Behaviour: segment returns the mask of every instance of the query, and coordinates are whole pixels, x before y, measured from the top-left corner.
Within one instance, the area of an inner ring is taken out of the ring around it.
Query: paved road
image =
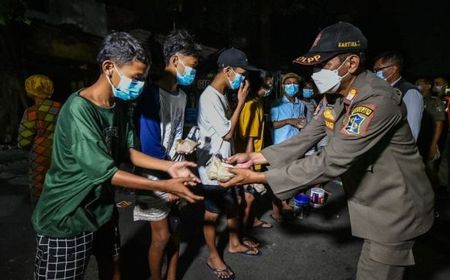
[[[327,279],[340,280],[353,279],[362,241],[351,236],[347,209],[343,195],[339,186],[330,183],[327,187],[333,194],[325,208],[313,211],[306,218],[284,226],[277,226],[271,229],[257,229],[254,234],[264,245],[261,257],[252,257],[228,254],[226,248],[226,230],[223,219],[219,227],[220,235],[219,243],[227,263],[235,272],[238,279],[284,279],[293,279],[318,280]],[[31,279],[34,249],[34,235],[30,222],[31,209],[26,184],[26,155],[18,151],[0,151],[0,278],[7,280]],[[447,201],[432,231],[418,241],[415,247],[416,266],[408,271],[407,280],[450,280],[450,207]],[[215,279],[205,264],[207,253],[202,234],[202,207],[200,203],[183,208],[183,238],[179,271],[180,279],[192,280],[205,279]],[[150,278],[146,263],[146,253],[150,238],[149,227],[144,223],[132,221],[132,208],[120,208],[120,226],[122,238],[123,278],[137,280]],[[264,220],[271,221],[269,214],[270,201],[264,197],[260,202],[260,210]],[[97,279],[94,259],[92,259],[86,276],[88,280]],[[117,197],[118,201],[122,200],[133,201],[133,196],[120,190]]]

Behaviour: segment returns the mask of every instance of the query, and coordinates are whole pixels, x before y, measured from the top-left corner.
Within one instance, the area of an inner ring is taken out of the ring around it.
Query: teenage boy
[[[233,138],[237,123],[248,93],[249,83],[245,81],[246,70],[257,70],[248,64],[248,60],[246,54],[236,48],[231,48],[222,52],[218,59],[218,72],[211,83],[201,94],[199,102],[198,125],[201,145],[197,151],[197,156],[199,168],[199,173],[205,193],[205,215],[204,234],[209,253],[207,264],[210,269],[218,279],[234,279],[234,273],[224,262],[217,250],[216,241],[216,223],[220,213],[225,212],[227,216],[229,235],[229,243],[228,252],[237,253],[254,256],[260,255],[260,251],[256,248],[247,247],[241,243],[238,233],[237,208],[235,191],[231,189],[226,189],[219,186],[218,181],[209,179],[207,175],[207,169],[214,155],[224,159],[231,156],[233,148]],[[237,92],[238,98],[236,109],[232,112],[226,96],[228,90]]]
[[[179,87],[189,85],[195,80],[196,68],[201,49],[191,34],[184,30],[177,30],[169,34],[163,44],[163,51],[165,62],[165,67],[161,77],[148,87],[144,91],[137,103],[136,118],[136,125],[140,136],[141,151],[150,156],[161,159],[174,159],[176,142],[182,138],[186,100],[186,93]],[[176,274],[178,258],[179,238],[178,227],[170,226],[170,220],[179,221],[175,211],[171,211],[175,202],[178,198],[170,193],[157,191],[138,191],[136,198],[136,206],[134,210],[134,220],[148,221],[151,229],[151,243],[148,254],[148,262],[153,280],[163,279],[162,270],[164,252],[167,251],[168,261],[166,279],[171,280],[176,279]],[[167,174],[153,170],[142,170],[141,174],[150,179],[156,180],[167,179]]]
[[[114,202],[114,185],[128,188],[167,191],[192,202],[201,199],[190,192],[185,185],[194,184],[197,180],[188,168],[196,165],[185,162],[175,163],[150,157],[134,149],[134,136],[128,117],[127,102],[138,97],[142,90],[149,64],[145,51],[135,38],[125,32],[116,32],[107,36],[103,42],[97,57],[101,73],[97,81],[92,85],[73,93],[61,109],[55,132],[51,166],[46,176],[44,190],[33,214],[32,222],[37,234],[37,248],[33,279],[83,279],[91,253],[97,257],[99,279],[120,279],[118,261],[120,242],[117,223],[117,212]],[[118,165],[127,158],[138,167],[158,170],[180,178],[161,181],[153,181],[118,169]]]

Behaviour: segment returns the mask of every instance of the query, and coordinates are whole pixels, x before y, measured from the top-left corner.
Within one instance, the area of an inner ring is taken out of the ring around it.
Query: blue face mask
[[[246,77],[241,74],[237,73],[232,69],[231,69],[235,74],[235,76],[233,80],[228,79],[230,84],[230,88],[233,90],[235,90],[239,88],[242,82],[243,83]]]
[[[303,92],[303,97],[306,98],[311,98],[313,95],[314,94],[313,89],[308,88],[304,88],[302,94]]]
[[[283,86],[285,93],[289,96],[294,96],[298,93],[299,89],[299,85],[297,84],[287,84]]]
[[[179,57],[179,62],[184,66],[184,70],[183,73],[180,74],[177,68],[177,76],[176,74],[177,82],[181,85],[186,86],[192,84],[195,79],[196,75],[196,70],[193,68],[185,65]]]
[[[125,101],[128,101],[136,99],[142,92],[144,87],[145,82],[141,81],[136,81],[129,78],[119,72],[119,71],[114,64],[115,71],[116,70],[120,76],[120,80],[118,86],[116,87],[113,85],[109,77],[107,77],[110,84],[112,88],[113,93],[115,97]]]
[[[383,70],[380,70],[375,73],[377,77],[381,79],[386,80],[385,76],[384,78],[384,74]]]

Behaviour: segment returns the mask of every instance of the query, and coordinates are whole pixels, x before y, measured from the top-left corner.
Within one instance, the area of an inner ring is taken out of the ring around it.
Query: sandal
[[[213,272],[216,277],[221,280],[233,280],[235,279],[235,275],[231,268],[227,266],[223,269],[216,268],[212,266],[207,262],[207,266],[211,272]],[[222,277],[220,273],[225,273],[229,276],[222,275]]]
[[[250,248],[257,248],[261,246],[261,244],[255,240],[251,238],[247,237],[243,237],[242,239],[242,243],[246,246]]]
[[[247,256],[256,257],[260,256],[262,253],[258,248],[252,247],[254,248],[246,246],[247,248],[248,249],[244,251],[232,252],[228,252],[231,254],[238,254]]]

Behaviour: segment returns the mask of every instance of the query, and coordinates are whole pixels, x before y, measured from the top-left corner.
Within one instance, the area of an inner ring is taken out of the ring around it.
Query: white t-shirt
[[[183,129],[185,110],[187,99],[186,93],[183,90],[179,89],[177,94],[169,93],[163,89],[159,88],[160,102],[160,121],[161,137],[162,143],[166,150],[170,158],[173,158],[175,154],[176,141],[182,138],[183,133]]]
[[[231,125],[230,119],[232,113],[226,96],[215,89],[211,86],[208,86],[201,95],[199,100],[198,115],[198,119],[197,120],[199,129],[200,145],[197,151],[198,167],[200,178],[203,184],[208,185],[218,185],[217,180],[209,180],[206,174],[207,167],[210,163],[212,156],[217,153],[221,154],[224,159],[230,157],[232,153],[233,143],[222,138],[229,132]]]

